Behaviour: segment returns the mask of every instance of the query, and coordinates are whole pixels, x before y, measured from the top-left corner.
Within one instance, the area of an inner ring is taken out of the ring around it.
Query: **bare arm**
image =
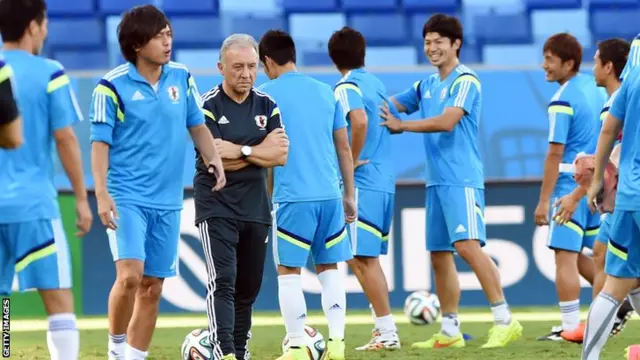
[[[457,107],[447,107],[442,114],[431,118],[423,119],[416,121],[402,121],[402,131],[423,133],[442,132],[448,132],[452,131],[465,114],[464,109]]]
[[[604,123],[599,137],[595,156],[594,183],[601,182],[604,177],[604,171],[607,165],[613,149],[617,135],[620,131],[622,127],[622,122],[610,113],[609,114]],[[619,161],[619,156],[617,160]]]
[[[107,174],[109,166],[109,152],[110,146],[106,143],[96,141],[92,143],[91,160],[91,165],[95,189],[97,196],[108,193],[106,183]]]
[[[405,113],[408,111],[407,107],[399,103],[395,98],[396,97],[390,97],[391,100],[397,111],[401,113]]]
[[[252,154],[246,158],[249,162],[264,168],[270,168],[276,166],[281,166],[285,164],[287,159],[288,153],[288,145],[284,146],[278,145],[274,146],[266,145],[264,142],[252,148]]]
[[[549,202],[550,198],[559,176],[559,166],[562,160],[564,149],[564,144],[554,143],[550,143],[548,152],[545,160],[543,178],[539,200],[541,202]]]
[[[19,116],[10,122],[6,124],[0,125],[0,148],[11,149],[17,148],[22,145],[24,141],[22,131],[22,118]]]
[[[366,137],[368,123],[368,119],[366,113],[363,109],[357,109],[349,112],[349,117],[351,124],[351,146],[352,158],[355,163],[360,159],[360,154],[364,146]]]
[[[11,70],[8,66],[0,67],[0,148],[14,149],[23,144],[22,121],[14,97],[14,92],[11,80]]]
[[[338,158],[341,173],[343,181],[345,197],[353,198],[355,194],[354,185],[354,171],[352,153],[349,142],[346,128],[342,128],[334,131],[333,136]]]
[[[202,124],[195,126],[189,128],[189,131],[196,147],[203,157],[203,159],[207,165],[213,162],[217,163],[222,161],[215,147],[213,135],[206,125]]]
[[[61,162],[72,185],[76,200],[86,200],[87,196],[79,144],[72,127],[65,127],[54,132],[57,149]]]

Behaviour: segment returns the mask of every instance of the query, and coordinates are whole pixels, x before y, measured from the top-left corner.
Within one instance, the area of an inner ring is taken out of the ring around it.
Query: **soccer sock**
[[[634,290],[629,294],[628,299],[631,305],[634,309],[637,314],[640,315],[640,288],[638,288]]]
[[[127,343],[126,342],[125,351],[125,360],[144,360],[148,357],[148,352],[139,350],[133,347],[132,347]]]
[[[441,323],[441,333],[447,336],[452,337],[457,337],[460,333],[460,322],[457,313],[443,313]]]
[[[508,304],[505,300],[494,303],[491,304],[491,309],[494,319],[494,324],[499,325],[509,325],[511,321],[511,313]]]
[[[585,331],[582,356],[582,360],[599,360],[601,351],[607,340],[614,325],[617,311],[621,303],[605,292],[601,292],[594,300],[590,308],[587,321],[587,326]]]
[[[291,347],[304,347],[304,329],[307,311],[306,304],[301,281],[301,275],[293,274],[291,275],[282,275],[278,276],[278,295],[281,312]]]
[[[393,319],[392,314],[391,314],[381,317],[376,317],[375,320],[375,326],[377,330],[381,333],[379,334],[393,333],[397,331],[397,329]]]
[[[559,302],[560,310],[561,310],[562,326],[563,331],[573,331],[579,326],[580,322],[580,303],[578,299],[573,301],[569,301]]]
[[[78,359],[79,353],[79,334],[76,325],[76,316],[72,313],[63,313],[49,316],[49,329],[47,332],[47,345],[51,356],[51,360],[74,360]]]
[[[114,360],[119,360],[124,358],[126,338],[126,334],[116,335],[109,333],[108,338],[108,348],[109,354]]]
[[[321,300],[323,309],[328,321],[329,333],[329,338],[335,340],[343,340],[345,333],[346,305],[346,293],[344,285],[344,279],[340,274],[337,269],[333,269],[324,271],[317,275],[322,286],[322,298]]]

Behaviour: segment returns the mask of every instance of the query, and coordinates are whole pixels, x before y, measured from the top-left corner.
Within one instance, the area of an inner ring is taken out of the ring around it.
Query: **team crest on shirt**
[[[441,102],[445,100],[447,94],[448,88],[446,87],[442,89],[440,96]]]
[[[180,95],[179,93],[179,89],[175,86],[169,86],[168,89],[169,98],[171,99],[174,104],[177,103],[178,103]]]
[[[260,129],[261,130],[265,130],[265,128],[267,124],[267,117],[264,115],[258,115],[254,118],[257,125]]]

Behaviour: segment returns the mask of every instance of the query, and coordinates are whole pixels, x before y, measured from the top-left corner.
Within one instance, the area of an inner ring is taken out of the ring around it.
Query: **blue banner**
[[[487,183],[485,217],[488,241],[485,250],[497,263],[508,302],[513,306],[542,306],[558,304],[553,280],[555,276],[555,262],[553,252],[546,247],[547,227],[536,227],[533,221],[533,214],[539,195],[539,182]],[[388,255],[381,258],[390,289],[391,307],[400,308],[410,292],[417,290],[434,290],[434,283],[429,256],[425,248],[425,193],[424,184],[397,186],[396,205]],[[194,225],[195,211],[191,192],[187,191],[182,213],[179,276],[165,280],[160,312],[205,312],[205,301],[207,274],[202,248],[198,239],[198,231]],[[108,294],[115,278],[115,270],[104,227],[96,220],[91,231],[84,240],[83,253],[83,301],[85,314],[97,315],[106,314]],[[461,258],[456,257],[462,291],[461,306],[487,306],[487,301],[475,276]],[[255,310],[278,310],[277,274],[269,246],[262,288],[256,304]],[[348,297],[347,302],[350,309],[368,309],[368,303],[354,275],[342,263],[340,270],[344,272]],[[303,270],[303,284],[309,309],[321,309],[320,285],[311,263]],[[584,280],[581,301],[588,303],[591,298],[591,289]],[[91,197],[92,205],[95,211],[95,198]]]
[[[485,177],[489,179],[494,178],[513,179],[525,177],[540,177],[542,173],[542,165],[547,146],[548,121],[546,108],[549,100],[559,85],[547,83],[543,72],[536,70],[485,70],[479,69],[478,74],[482,82],[483,109],[478,139],[485,169]],[[407,180],[422,180],[425,157],[421,134],[404,133],[393,137],[393,154],[397,178]],[[375,72],[383,82],[391,96],[411,86],[415,81],[423,79],[431,74],[432,68],[425,68],[425,72]],[[92,91],[100,77],[86,78],[73,78],[73,83],[78,95],[78,101],[85,115],[88,114]],[[85,121],[77,125],[76,130],[82,146],[84,165],[88,186],[94,187],[90,171],[89,122]],[[195,160],[193,146],[190,142],[185,157],[184,186],[191,186]],[[201,93],[222,82],[221,76],[196,76],[197,83]],[[309,73],[318,80],[334,85],[341,77],[337,72]],[[58,162],[56,166],[56,185],[60,188],[70,189],[70,184]],[[261,74],[256,81],[258,85],[268,80]],[[419,114],[414,114],[406,119],[417,119]]]

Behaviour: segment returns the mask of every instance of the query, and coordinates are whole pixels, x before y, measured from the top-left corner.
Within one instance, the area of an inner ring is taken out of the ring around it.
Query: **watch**
[[[242,146],[241,149],[241,153],[246,157],[250,156],[252,152],[252,148],[249,146]]]

